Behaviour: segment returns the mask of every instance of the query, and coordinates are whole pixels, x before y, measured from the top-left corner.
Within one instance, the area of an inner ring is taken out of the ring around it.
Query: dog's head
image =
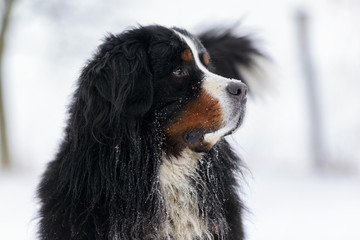
[[[157,121],[166,137],[165,141],[166,153],[177,155],[185,148],[189,148],[195,151],[205,151],[209,149],[222,137],[233,132],[240,124],[243,118],[247,96],[247,87],[242,81],[223,77],[214,73],[215,69],[212,63],[212,56],[197,38],[184,30],[175,28],[171,29],[159,26],[149,26],[127,31],[119,35],[110,35],[101,46],[94,58],[83,71],[82,77],[90,80],[91,94],[97,95],[92,104],[101,109],[107,109],[103,116],[95,116],[91,118],[103,123],[105,118],[110,126],[114,125],[113,121],[141,121],[143,127],[152,122]],[[90,109],[84,110],[91,113]]]

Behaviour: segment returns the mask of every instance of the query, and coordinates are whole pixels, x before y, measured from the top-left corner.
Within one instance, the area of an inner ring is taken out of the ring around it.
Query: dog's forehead
[[[172,29],[179,39],[187,48],[191,48],[191,46],[189,46],[189,42],[197,52],[206,52],[206,50],[205,48],[198,38],[187,31],[183,29],[178,28],[174,28]],[[185,39],[186,37],[186,41]],[[193,48],[192,50],[194,50]]]

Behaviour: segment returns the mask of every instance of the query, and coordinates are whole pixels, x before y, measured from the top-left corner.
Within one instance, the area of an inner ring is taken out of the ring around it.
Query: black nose
[[[230,95],[231,95],[240,99],[241,100],[245,99],[247,94],[248,89],[246,85],[240,82],[231,82],[227,85],[226,89]]]

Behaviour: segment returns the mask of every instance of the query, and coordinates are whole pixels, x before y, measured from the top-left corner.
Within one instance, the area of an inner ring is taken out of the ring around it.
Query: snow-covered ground
[[[263,40],[260,45],[273,59],[266,81],[269,86],[262,93],[249,101],[247,116],[243,126],[234,136],[237,150],[243,157],[251,172],[243,189],[248,209],[246,225],[249,240],[343,239],[350,240],[360,240],[360,204],[360,34],[360,2],[355,0],[271,0],[244,0],[202,1],[184,0],[180,3],[163,0],[106,1],[94,0],[53,0],[45,1],[17,0],[9,30],[5,59],[5,99],[9,138],[14,167],[11,171],[0,171],[0,240],[35,239],[36,211],[35,188],[46,163],[52,159],[62,134],[66,109],[77,77],[82,66],[107,32],[119,32],[130,26],[156,23],[168,26],[180,26],[196,32],[207,26],[233,23],[242,19],[243,32],[255,33],[256,37]],[[295,16],[299,9],[308,13],[310,25],[310,47],[318,83],[325,159],[333,167],[327,174],[314,171],[309,144],[309,122],[306,100],[307,95],[299,60],[296,33]]]
[[[338,239],[355,240],[360,240],[360,234],[359,228],[360,218],[360,198],[359,177],[337,177],[323,176],[316,174],[302,174],[291,172],[275,173],[253,172],[253,178],[250,182],[247,203],[250,213],[248,216],[247,229],[249,240],[301,240],[305,239],[312,240],[334,240]]]
[[[36,208],[35,191],[37,183],[37,176],[32,172],[28,172],[24,170],[13,172],[1,172],[0,177],[0,239],[5,240],[15,240],[36,239]]]

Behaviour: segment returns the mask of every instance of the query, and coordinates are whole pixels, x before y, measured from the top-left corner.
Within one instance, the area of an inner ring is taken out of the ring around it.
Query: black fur
[[[192,91],[170,84],[164,74],[176,65],[172,66],[182,44],[169,29],[158,26],[148,26],[128,31],[121,34],[108,36],[93,57],[83,69],[69,111],[69,118],[63,139],[55,159],[49,163],[38,189],[38,196],[41,202],[39,237],[47,240],[68,239],[80,240],[99,239],[159,239],[159,230],[165,214],[162,198],[159,189],[159,170],[162,156],[166,146],[166,137],[162,129],[163,124],[172,119],[175,113],[181,111],[182,102],[198,91],[195,86]],[[239,168],[239,159],[230,148],[229,144],[223,139],[205,154],[204,160],[199,165],[200,176],[206,183],[206,187],[197,185],[202,204],[201,214],[210,219],[215,219],[219,216],[225,216],[229,229],[222,229],[223,233],[212,232],[215,240],[222,235],[226,239],[244,239],[241,216],[242,205],[236,193],[237,182],[235,176]],[[217,72],[233,74],[221,61],[230,52],[222,52],[223,48],[216,47],[217,43],[211,41],[208,35],[201,37],[212,56]],[[239,48],[231,51],[240,53],[245,56],[236,60],[245,65],[251,62],[247,57],[249,53],[258,53],[255,49],[249,47],[250,41],[242,39],[230,39]],[[228,35],[221,37],[225,42]],[[226,48],[234,45],[223,45]],[[243,52],[243,44],[247,51]]]

